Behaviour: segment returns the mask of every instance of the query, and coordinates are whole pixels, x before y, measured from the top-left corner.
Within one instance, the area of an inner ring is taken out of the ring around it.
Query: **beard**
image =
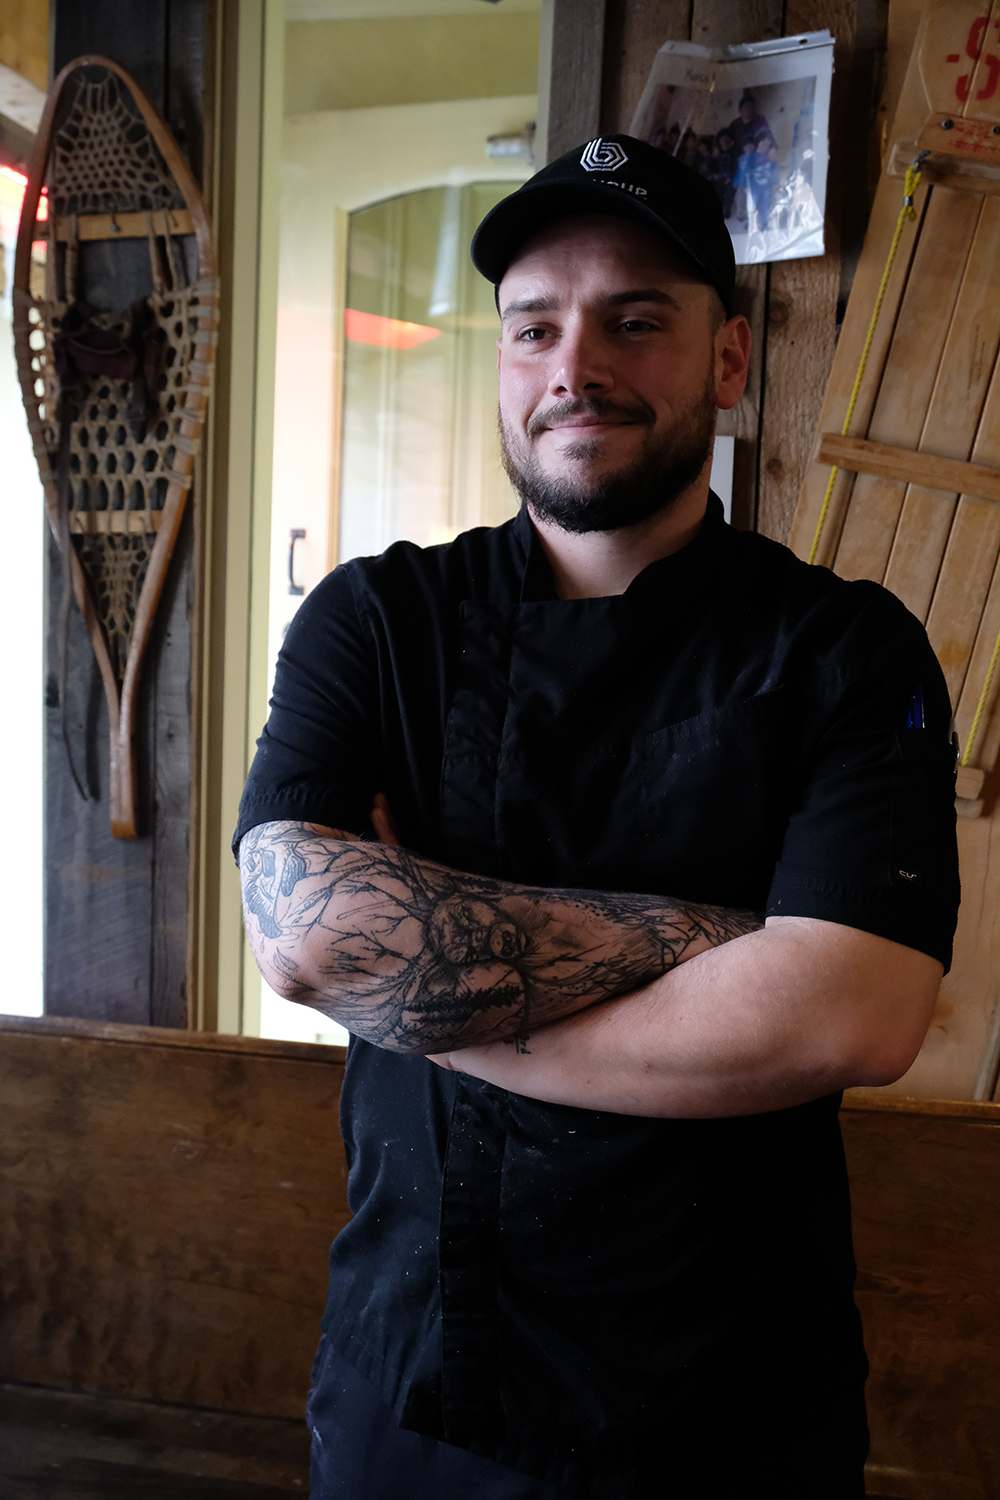
[[[644,448],[633,461],[590,482],[544,473],[528,441],[512,436],[500,413],[500,433],[503,467],[515,490],[537,518],[547,520],[570,533],[607,532],[636,526],[668,510],[700,475],[712,448],[717,414],[714,380],[710,381],[668,432],[653,436],[655,413],[646,403],[620,404],[602,397],[570,398],[529,419],[525,435],[530,440],[554,422],[581,415],[636,423],[650,428]],[[594,438],[568,443],[562,450],[564,461],[585,461],[599,456],[601,439]]]

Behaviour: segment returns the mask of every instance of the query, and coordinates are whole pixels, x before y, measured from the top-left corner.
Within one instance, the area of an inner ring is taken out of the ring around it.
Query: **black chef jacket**
[[[884,589],[807,566],[762,536],[730,530],[714,496],[695,541],[648,566],[619,597],[560,601],[527,517],[426,550],[407,543],[339,567],[303,602],[281,652],[270,713],[244,795],[236,838],[266,820],[305,820],[369,835],[373,793],[386,792],[405,845],[451,867],[538,885],[628,890],[847,924],[949,961],[958,897],[950,707],[943,679],[920,624]],[[780,1452],[793,1494],[853,1496],[864,1452],[863,1353],[853,1300],[849,1208],[835,1097],[753,1118],[655,1120],[541,1103],[353,1040],[341,1105],[354,1217],[333,1245],[325,1332],[408,1426],[596,1500],[745,1493],[748,1474],[770,1473],[769,1496],[787,1493],[770,1466]]]

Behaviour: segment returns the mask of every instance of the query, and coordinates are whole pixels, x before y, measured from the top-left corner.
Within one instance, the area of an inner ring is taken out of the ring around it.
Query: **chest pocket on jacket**
[[[629,889],[657,891],[688,899],[760,909],[767,894],[798,777],[789,732],[789,694],[781,688],[639,735],[603,778],[610,803],[601,843],[592,853],[609,883]]]

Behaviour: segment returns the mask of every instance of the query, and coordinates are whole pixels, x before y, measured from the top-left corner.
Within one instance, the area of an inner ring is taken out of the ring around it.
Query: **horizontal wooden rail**
[[[148,234],[146,213],[121,213],[116,215],[98,214],[77,216],[77,234],[79,241],[139,238],[146,238]],[[195,229],[188,209],[156,211],[152,216],[154,233],[161,237],[164,233],[164,219],[166,218],[169,234],[179,236],[193,234]],[[67,241],[69,233],[69,216],[57,216],[54,221],[55,236],[58,241]],[[37,221],[36,226],[36,238],[45,238],[47,231],[46,221]]]
[[[962,494],[1000,504],[1000,468],[951,459],[893,446],[877,441],[825,433],[821,438],[816,460],[820,463],[955,494]]]

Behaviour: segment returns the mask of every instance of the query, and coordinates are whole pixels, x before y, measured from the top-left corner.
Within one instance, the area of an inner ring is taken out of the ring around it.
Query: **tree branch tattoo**
[[[362,841],[338,831],[332,837],[309,824],[280,821],[249,830],[239,845],[245,919],[252,950],[265,979],[281,994],[323,1010],[357,1036],[392,1051],[426,1053],[506,1039],[523,1048],[530,1027],[544,1025],[593,1004],[632,992],[698,952],[762,927],[761,915],[634,894],[531,887],[453,871],[401,848]]]

